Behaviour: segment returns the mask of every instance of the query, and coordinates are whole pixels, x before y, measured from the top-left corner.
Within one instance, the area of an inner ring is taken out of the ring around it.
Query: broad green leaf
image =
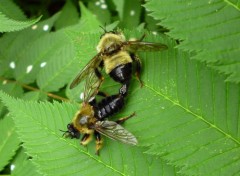
[[[20,21],[13,19],[10,18],[5,15],[1,12],[0,13],[0,32],[7,32],[18,31],[26,28],[34,24],[40,20],[41,18],[41,16],[36,19],[24,21]]]
[[[124,13],[124,5],[125,1],[123,0],[121,1],[117,0],[113,0],[114,5],[115,3],[116,9],[118,12],[120,19],[123,19]]]
[[[15,72],[15,79],[23,83],[31,83],[35,81],[37,77],[39,77],[41,73],[42,72],[49,69],[49,67],[51,67],[51,62],[54,62],[54,66],[58,66],[59,63],[61,63],[61,60],[70,60],[68,59],[72,57],[72,52],[71,48],[67,47],[70,45],[68,41],[68,39],[64,34],[63,32],[57,32],[53,33],[50,33],[46,35],[45,35],[34,42],[33,42],[31,46],[29,46],[29,50],[21,54],[19,57],[18,67],[16,67]],[[49,72],[49,75],[45,76],[44,80],[50,79],[54,76],[53,73]],[[45,87],[41,85],[40,88],[45,89],[46,85]],[[52,72],[54,72],[54,68],[50,68]],[[55,87],[57,86],[55,82]],[[57,60],[58,62],[55,61]]]
[[[240,72],[239,55],[240,35],[238,31],[240,27],[239,21],[240,17],[239,9],[239,5],[237,1],[233,2],[229,1],[213,0],[194,1],[190,0],[183,1],[175,0],[166,1],[150,0],[145,6],[154,18],[161,20],[160,24],[170,30],[167,34],[176,39],[182,41],[178,47],[183,50],[192,51],[196,51],[197,55],[190,57],[202,62],[207,62],[208,66],[228,76],[226,80],[231,82],[240,83]]]
[[[141,8],[141,2],[138,0],[133,0],[131,1],[125,0],[121,1],[113,1],[115,4],[121,20],[120,25],[121,28],[133,29],[137,27],[138,26],[140,22]]]
[[[23,94],[23,89],[20,85],[13,82],[9,82],[6,80],[2,80],[1,76],[0,78],[0,90],[14,97],[21,97]],[[6,107],[4,107],[4,106],[0,101],[0,120],[7,112]]]
[[[73,26],[69,27],[69,29],[83,32],[90,32],[99,31],[100,28],[99,27],[101,24],[95,15],[84,6],[82,2],[80,2],[81,17],[78,24],[77,24]]]
[[[79,19],[79,15],[77,9],[74,5],[72,1],[66,1],[66,2],[63,8],[62,9],[61,13],[55,24],[55,28],[58,30],[59,29],[64,28],[64,27],[73,25],[77,23]]]
[[[22,98],[23,100],[32,101],[40,101],[38,100],[43,101],[47,100],[48,96],[47,98],[47,95],[39,91],[32,91],[25,93]]]
[[[56,91],[60,88],[67,84],[72,77],[74,72],[75,74],[79,69],[78,63],[80,59],[76,57],[75,54],[76,51],[74,49],[71,41],[67,38],[63,32],[68,33],[66,34],[71,33],[71,31],[85,32],[89,32],[89,29],[100,30],[99,23],[94,15],[85,8],[83,4],[80,3],[82,15],[80,20],[78,24],[69,27],[64,30],[59,31],[57,32],[60,36],[58,37],[64,39],[60,43],[62,47],[61,50],[57,51],[57,54],[53,55],[49,62],[47,64],[45,68],[41,70],[37,78],[37,82],[39,86],[42,90],[49,91]],[[83,52],[85,49],[85,43],[84,39],[81,43],[82,48],[81,49]],[[87,52],[83,55],[87,56]]]
[[[22,10],[11,0],[1,0],[0,3],[0,12],[1,12],[10,18],[17,20],[25,20],[27,19]]]
[[[14,176],[22,176],[31,175],[38,176],[42,175],[37,172],[37,169],[30,159],[30,158],[26,153],[25,149],[21,147],[14,159],[11,165],[12,169],[11,170],[11,175]]]
[[[41,37],[48,34],[59,14],[57,14],[52,17],[37,24],[32,26],[32,27],[19,32],[4,34],[2,38],[1,36],[0,43],[0,75],[3,75],[9,77],[13,77],[13,73],[15,69],[19,66],[18,63],[21,56],[29,52],[31,52],[29,50],[33,44],[39,40],[41,40]]]
[[[78,140],[68,139],[62,138],[62,133],[58,129],[65,129],[67,123],[69,123],[77,110],[79,108],[68,103],[44,103],[26,102],[12,98],[0,91],[0,96],[10,111],[15,116],[14,120],[17,125],[19,136],[24,143],[27,153],[31,156],[33,162],[44,175],[90,175],[99,174],[99,170],[101,175],[153,175],[175,175],[176,171],[172,167],[168,166],[157,157],[153,156],[153,157],[143,154],[144,149],[121,144],[115,141],[104,139],[104,147],[101,151],[101,156],[96,156],[94,153],[94,148],[93,143],[87,148],[80,146]],[[17,104],[18,108],[14,108]],[[126,129],[129,125],[125,125]]]
[[[48,52],[46,56],[46,58],[48,54],[48,59],[49,59],[44,68],[42,68],[37,76],[37,83],[41,90],[48,91],[56,91],[60,89],[62,87],[70,81],[68,80],[72,78],[71,69],[74,69],[74,67],[77,67],[77,61],[75,56],[75,52],[72,44],[68,37],[66,37],[65,33],[61,31],[59,31],[55,33],[55,38],[56,39],[52,40],[53,44],[48,50]]]
[[[9,114],[2,119],[0,119],[0,127],[1,131],[0,136],[0,172],[4,167],[4,166],[8,164],[9,160],[12,159],[15,154],[17,149],[19,148],[20,141],[17,136],[16,131],[15,125]]]
[[[224,82],[225,77],[220,76],[215,72],[206,67],[207,66],[190,59],[190,55],[175,48],[177,44],[165,37],[149,35],[143,40],[167,44],[168,48],[167,51],[151,53],[139,53],[143,63],[143,69],[142,78],[145,86],[141,89],[138,82],[132,80],[130,95],[127,97],[125,109],[116,117],[121,117],[129,114],[135,111],[138,116],[127,123],[127,127],[136,135],[139,140],[139,145],[144,147],[149,146],[148,154],[162,157],[165,162],[173,167],[180,167],[181,174],[194,175],[207,175],[210,173],[213,175],[232,175],[239,172],[239,161],[240,157],[239,150],[239,103],[240,91],[238,86],[234,84]],[[85,36],[86,43],[84,52],[78,51],[77,56],[81,56],[84,53],[95,54],[90,48],[97,45],[97,34],[90,34]],[[116,93],[114,87],[120,87],[119,84],[109,82],[100,88],[110,94]],[[125,32],[128,38],[139,38],[142,34],[135,31],[131,33]],[[75,43],[75,47],[80,47],[81,39],[84,35],[78,35]],[[81,68],[90,60],[82,58]],[[79,98],[79,94],[77,94],[76,99]]]
[[[100,1],[96,0],[94,1],[90,1],[88,4],[88,9],[91,10],[92,13],[95,14],[98,20],[101,21],[102,24],[107,24],[111,23],[111,15],[110,10],[107,3],[103,1]]]

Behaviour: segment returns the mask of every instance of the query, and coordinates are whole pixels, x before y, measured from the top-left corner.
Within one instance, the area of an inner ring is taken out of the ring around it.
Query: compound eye
[[[88,122],[88,120],[89,116],[83,116],[80,120],[80,124],[83,125],[87,124]]]
[[[68,129],[71,128],[71,124],[68,124],[67,127]]]

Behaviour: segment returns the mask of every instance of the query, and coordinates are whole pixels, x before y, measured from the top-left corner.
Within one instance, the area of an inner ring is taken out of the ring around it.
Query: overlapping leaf
[[[4,75],[6,77],[10,77],[17,76],[15,72],[15,68],[19,67],[18,62],[23,62],[21,59],[25,60],[27,58],[22,58],[23,55],[31,54],[31,52],[33,56],[35,52],[35,50],[29,50],[34,44],[38,42],[38,40],[41,40],[40,35],[41,37],[48,34],[49,34],[50,30],[53,25],[59,14],[57,14],[53,16],[53,17],[43,21],[35,25],[31,28],[29,28],[19,32],[10,33],[6,34],[2,37],[1,36],[0,45],[0,75]],[[24,69],[24,73],[26,73],[28,64]]]
[[[22,176],[29,175],[40,176],[41,174],[37,172],[37,170],[35,166],[31,161],[29,156],[27,155],[25,150],[23,149],[25,148],[20,148],[20,149],[17,154],[15,158],[12,163],[11,174],[13,176]]]
[[[0,32],[9,32],[21,30],[30,26],[34,24],[40,20],[41,19],[41,15],[39,18],[33,20],[23,21],[19,21],[12,19],[11,19],[7,17],[1,12],[0,13]]]
[[[27,20],[27,19],[23,11],[11,0],[1,0],[0,3],[0,12],[1,12],[10,18],[17,20]]]
[[[91,14],[83,5],[81,5],[82,15],[80,22],[77,25],[71,26],[66,29],[57,32],[58,34],[57,40],[61,39],[61,41],[55,44],[60,44],[61,48],[55,53],[47,64],[45,68],[41,70],[37,78],[37,82],[39,86],[42,90],[49,91],[56,91],[63,86],[68,83],[75,73],[79,71],[79,60],[81,60],[81,57],[76,57],[74,47],[73,45],[65,33],[70,33],[67,31],[74,31],[74,29],[80,32],[88,32],[90,28],[95,29],[93,30],[99,29],[99,23],[96,19],[96,17]],[[79,43],[81,47],[81,52],[84,53],[82,57],[86,58],[88,55],[88,53],[85,53],[85,45],[86,41],[80,39]],[[79,36],[74,36],[77,41]],[[53,48],[48,51],[53,51]]]
[[[19,147],[20,141],[17,136],[16,131],[15,125],[14,125],[13,121],[9,115],[4,118],[5,119],[0,119],[0,127],[1,131],[0,136],[0,156],[1,154],[0,161],[0,170],[2,170],[3,169],[5,165],[7,165],[9,160],[14,156],[16,151]]]
[[[233,82],[240,83],[240,67],[238,55],[240,54],[239,49],[240,41],[239,26],[240,28],[239,22],[240,16],[238,4],[237,2],[214,0],[209,0],[197,1],[187,0],[181,1],[177,0],[163,1],[151,0],[144,6],[150,11],[152,11],[151,15],[155,18],[161,20],[160,24],[170,29],[169,35],[174,38],[183,41],[179,46],[179,48],[189,51],[196,51],[197,55],[192,58],[202,61],[207,62],[209,66],[228,76],[227,80]]]

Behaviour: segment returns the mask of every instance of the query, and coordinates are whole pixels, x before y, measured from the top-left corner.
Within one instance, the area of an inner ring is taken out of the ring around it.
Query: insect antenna
[[[58,131],[64,132],[62,136],[62,137],[65,136],[66,133],[69,133],[67,129],[66,131],[58,129],[60,130]]]

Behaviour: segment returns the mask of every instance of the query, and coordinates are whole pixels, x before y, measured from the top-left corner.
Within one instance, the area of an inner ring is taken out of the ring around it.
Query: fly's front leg
[[[84,146],[86,146],[92,139],[92,134],[84,134],[84,135],[81,140],[80,144]]]
[[[102,147],[103,141],[101,137],[100,132],[99,134],[96,130],[94,133],[94,134],[96,141],[96,155],[99,155],[99,151]]]
[[[97,76],[100,81],[99,85],[97,89],[98,93],[97,94],[97,95],[105,97],[109,96],[108,95],[107,93],[100,91],[98,91],[98,89],[99,89],[101,85],[104,80],[104,78],[97,68],[95,68],[95,75]],[[103,65],[101,66],[100,64],[100,68],[104,66]]]
[[[107,93],[100,91],[96,94],[103,97],[107,97],[109,95]]]
[[[131,54],[131,58],[134,59],[132,60],[136,62],[136,70],[135,74],[137,78],[140,83],[140,84],[142,88],[144,84],[143,83],[143,82],[140,77],[140,73],[142,68],[142,64],[140,59],[137,55],[133,54]]]
[[[136,115],[135,112],[130,115],[119,119],[115,121],[116,123],[121,124],[123,123],[130,118]]]
[[[95,68],[94,70],[97,77],[100,79],[101,83],[103,82],[104,78],[101,73],[98,69],[99,68]]]

